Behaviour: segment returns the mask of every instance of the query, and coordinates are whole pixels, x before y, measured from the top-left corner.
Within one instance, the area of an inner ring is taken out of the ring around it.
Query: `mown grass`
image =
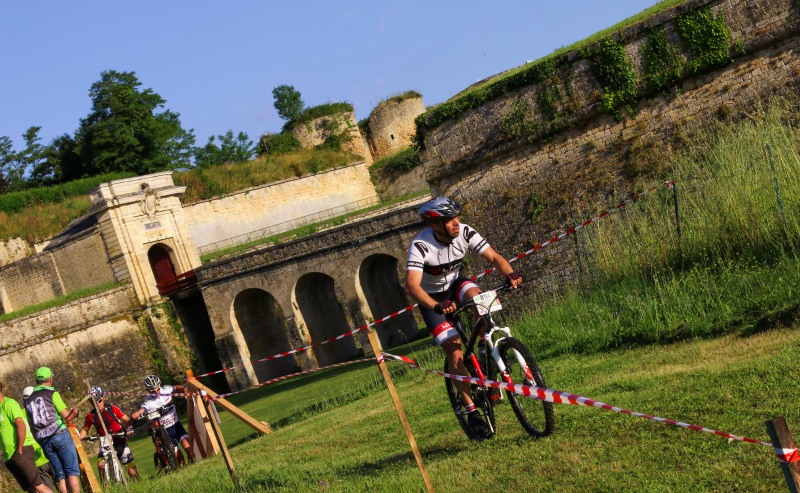
[[[480,444],[465,439],[453,416],[440,378],[390,365],[398,391],[433,483],[438,492],[483,491],[661,491],[668,492],[729,491],[769,492],[783,489],[783,477],[772,449],[593,408],[556,405],[557,431],[551,438],[535,441],[523,433],[506,403],[497,408],[499,435]],[[586,355],[565,355],[540,361],[551,387],[573,392],[627,409],[678,420],[769,442],[763,422],[781,414],[791,425],[800,421],[797,356],[800,352],[796,326],[745,336],[730,335],[708,340],[698,340]],[[424,491],[422,482],[388,394],[373,364],[352,370],[291,380],[239,395],[237,403],[257,419],[275,423],[315,403],[340,400],[338,404],[276,428],[271,435],[241,439],[240,425],[227,412],[222,412],[222,428],[228,443],[238,443],[230,449],[239,479],[247,491],[323,491],[327,492]],[[196,492],[235,491],[222,458],[216,457],[163,478],[133,484],[129,491]],[[415,355],[429,367],[440,367],[439,350],[427,339],[401,351]],[[150,450],[145,447],[136,457],[146,457]],[[376,386],[371,392],[361,391],[366,386]]]

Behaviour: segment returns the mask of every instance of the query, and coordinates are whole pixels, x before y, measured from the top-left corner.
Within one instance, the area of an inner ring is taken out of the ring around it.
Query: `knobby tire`
[[[105,461],[106,477],[112,481],[118,483],[122,483],[123,481],[121,465],[118,458],[117,459],[115,450],[112,444],[112,451],[106,455]]]
[[[170,472],[176,471],[178,468],[178,462],[175,453],[175,446],[165,427],[159,427],[158,432],[162,450],[162,454],[165,459]]]
[[[547,402],[506,391],[507,398],[517,418],[522,426],[529,435],[538,438],[546,437],[552,434],[555,428],[554,410],[552,402]],[[513,338],[505,338],[499,344],[499,351],[500,357],[506,366],[513,383],[542,387],[546,387],[546,383],[540,370],[528,348],[520,340]],[[519,355],[529,369],[533,379],[532,380],[527,376],[517,357]]]

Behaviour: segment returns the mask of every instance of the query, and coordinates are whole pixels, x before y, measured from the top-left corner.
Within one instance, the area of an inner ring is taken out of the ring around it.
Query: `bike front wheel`
[[[114,452],[106,454],[105,462],[106,474],[111,481],[119,483],[123,482],[122,472],[120,463]]]
[[[547,387],[544,378],[530,351],[522,342],[514,338],[505,338],[500,343],[498,348],[500,357],[506,367],[511,383],[542,387]],[[518,420],[527,433],[533,437],[540,438],[551,435],[555,428],[553,403],[527,397],[507,391],[506,394],[510,404]]]
[[[486,392],[485,388],[475,385],[471,385],[471,396],[478,411],[486,422],[489,428],[489,433],[482,437],[477,435],[473,430],[469,423],[465,405],[457,388],[454,380],[445,377],[445,384],[448,396],[453,410],[459,424],[467,436],[472,439],[487,438],[493,436],[496,431],[495,419],[493,409]],[[465,365],[469,374],[474,377],[477,373],[469,359],[465,359]],[[445,361],[444,370],[445,373],[454,374],[449,368],[447,361]]]
[[[165,427],[161,427],[158,432],[159,434],[162,450],[162,452],[170,471],[176,471],[178,468],[178,462],[175,453],[175,446]]]

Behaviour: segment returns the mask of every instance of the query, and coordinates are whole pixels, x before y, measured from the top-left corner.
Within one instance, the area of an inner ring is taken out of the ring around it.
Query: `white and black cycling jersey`
[[[423,271],[421,285],[422,289],[428,293],[439,293],[448,289],[450,285],[458,276],[462,261],[470,249],[479,255],[489,247],[488,242],[476,231],[468,225],[461,223],[458,237],[454,238],[450,244],[441,243],[435,237],[431,228],[426,228],[415,237],[410,246],[407,260],[406,269],[410,271]]]
[[[146,413],[150,413],[151,411],[160,410],[161,414],[161,425],[168,428],[174,425],[178,420],[175,405],[171,395],[175,389],[170,385],[165,385],[160,388],[159,394],[148,395],[140,406]]]

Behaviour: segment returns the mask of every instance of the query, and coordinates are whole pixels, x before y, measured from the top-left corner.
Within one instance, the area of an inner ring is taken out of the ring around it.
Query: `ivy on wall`
[[[716,16],[708,5],[703,5],[694,10],[676,17],[674,23],[681,45],[671,41],[662,27],[649,30],[642,51],[642,73],[638,73],[630,60],[622,43],[607,38],[581,50],[580,54],[588,60],[592,74],[604,91],[600,95],[601,110],[622,119],[622,108],[632,114],[638,97],[637,86],[641,76],[642,88],[647,92],[662,91],[674,85],[683,78],[695,75],[731,62],[731,32],[721,13]],[[558,118],[564,107],[571,112],[577,111],[569,83],[566,87],[570,100],[565,104],[555,69],[567,63],[567,55],[561,55],[524,66],[519,70],[430,109],[416,118],[416,133],[413,140],[419,150],[424,149],[424,138],[428,132],[448,121],[457,119],[467,112],[524,87],[539,84],[536,100],[541,118],[539,122],[526,122],[529,101],[517,98],[501,123],[501,129],[509,136],[519,138],[525,137],[530,141],[543,138],[569,126],[568,122]],[[732,49],[744,54],[744,42],[740,41]],[[800,0],[793,1],[800,7]]]
[[[589,60],[591,72],[603,88],[601,96],[601,106],[602,110],[613,115],[617,119],[621,119],[621,108],[625,106],[629,113],[634,113],[632,104],[636,98],[637,75],[627,55],[624,45],[610,38],[606,38],[590,48],[582,51],[583,55]]]
[[[646,41],[642,49],[643,72],[642,77],[644,88],[648,91],[662,91],[674,85],[681,77],[685,63],[685,59],[681,54],[677,46],[671,44],[664,29],[658,28],[647,32]]]
[[[525,66],[519,71],[443,104],[437,106],[418,116],[415,120],[417,130],[414,140],[419,149],[423,148],[425,132],[437,127],[448,120],[456,119],[468,111],[500,97],[504,96],[516,89],[543,82],[551,78],[556,67],[566,61],[566,56],[558,56]]]
[[[731,62],[730,52],[731,36],[730,28],[725,24],[722,12],[715,16],[707,4],[694,11],[688,12],[678,17],[675,22],[677,32],[685,49],[692,57],[687,64],[687,75],[693,75],[708,69],[724,65]]]

